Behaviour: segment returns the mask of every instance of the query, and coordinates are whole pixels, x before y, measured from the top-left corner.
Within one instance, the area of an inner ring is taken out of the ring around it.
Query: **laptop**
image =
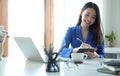
[[[43,50],[44,49],[39,50],[41,51],[39,52],[35,45],[33,41],[30,37],[14,37],[14,39],[20,49],[26,58],[29,60],[40,62],[46,62],[45,59],[46,58],[41,55],[41,54]],[[45,53],[44,52],[44,54],[45,54]]]

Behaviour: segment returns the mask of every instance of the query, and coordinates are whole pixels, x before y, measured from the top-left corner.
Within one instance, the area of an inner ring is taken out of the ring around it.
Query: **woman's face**
[[[82,11],[82,15],[81,13],[82,17],[81,19],[82,19],[81,25],[88,27],[93,24],[94,24],[96,17],[96,11],[92,8],[87,8],[86,10]]]

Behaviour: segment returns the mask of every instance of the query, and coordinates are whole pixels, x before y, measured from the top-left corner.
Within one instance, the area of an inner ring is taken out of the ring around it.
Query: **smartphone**
[[[96,48],[80,48],[77,52],[78,53],[82,53],[90,51],[88,52],[94,52],[98,49]]]

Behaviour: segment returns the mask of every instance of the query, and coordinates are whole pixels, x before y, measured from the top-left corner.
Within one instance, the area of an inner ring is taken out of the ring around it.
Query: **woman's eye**
[[[89,14],[86,14],[86,16],[89,16]]]
[[[95,17],[92,17],[92,19],[95,19]]]

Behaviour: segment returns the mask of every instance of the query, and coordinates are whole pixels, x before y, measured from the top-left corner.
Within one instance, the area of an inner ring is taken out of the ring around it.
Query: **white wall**
[[[115,46],[118,47],[120,47],[120,39],[119,41],[120,37],[119,32],[120,26],[120,22],[119,24],[120,20],[120,8],[119,10],[120,4],[120,0],[104,0],[104,8],[103,6],[104,10],[103,8],[104,12],[104,16],[103,14],[104,18],[103,23],[104,29],[104,33],[107,34],[111,34],[109,33],[113,30],[115,32],[116,36]],[[108,46],[108,42],[106,38],[105,41],[105,46]]]
[[[111,0],[112,3],[110,4],[114,4],[110,6],[112,6],[111,11],[112,13],[111,20],[112,18],[111,23],[111,30],[115,31],[115,33],[117,37],[116,36],[115,46],[119,46],[120,48],[120,32],[119,34],[120,30],[119,32],[120,28],[120,7],[119,9],[120,5],[120,0],[114,0],[116,1]]]

